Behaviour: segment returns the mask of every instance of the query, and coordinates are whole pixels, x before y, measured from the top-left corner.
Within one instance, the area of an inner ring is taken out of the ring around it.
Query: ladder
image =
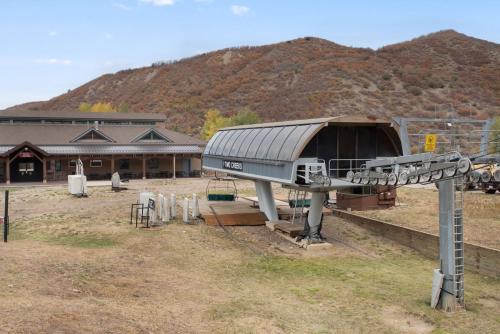
[[[292,219],[291,223],[294,224],[296,219],[297,215],[299,215],[299,223],[302,223],[304,214],[304,209],[306,201],[306,195],[307,195],[306,191],[294,190],[293,193],[293,197],[294,203],[293,208]],[[289,195],[289,204],[290,202],[290,198],[292,198],[291,194],[292,190],[290,190]],[[300,207],[299,205],[300,202]]]
[[[459,305],[464,306],[464,257],[463,218],[464,196],[464,177],[461,175],[455,178],[454,205],[454,244],[455,266],[455,271],[453,279],[454,283],[454,293]]]

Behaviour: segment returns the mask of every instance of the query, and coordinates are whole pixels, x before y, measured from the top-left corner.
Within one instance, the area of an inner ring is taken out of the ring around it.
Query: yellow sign
[[[427,152],[434,152],[436,148],[437,136],[436,134],[427,134],[425,137],[425,142],[424,151]]]

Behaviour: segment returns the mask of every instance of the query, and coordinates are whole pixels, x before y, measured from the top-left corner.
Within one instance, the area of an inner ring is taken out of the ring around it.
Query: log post
[[[6,162],[6,184],[10,184],[10,157],[7,157]]]
[[[43,157],[42,161],[43,169],[43,183],[47,183],[47,161],[46,157]]]
[[[142,159],[142,179],[145,180],[146,178],[146,159],[145,154],[143,154]]]
[[[173,154],[173,178],[175,181],[176,177],[176,154]]]

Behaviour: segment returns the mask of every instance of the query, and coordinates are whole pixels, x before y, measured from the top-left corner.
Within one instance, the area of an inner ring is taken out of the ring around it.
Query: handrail
[[[359,171],[363,169],[364,169],[364,165],[366,161],[374,159],[372,158],[345,158],[339,159],[341,158],[337,159],[329,159],[328,164],[328,176],[330,177],[334,176],[335,177],[340,177],[339,172],[346,172],[351,170],[354,171]],[[339,167],[339,166],[341,162],[349,162],[349,167]],[[336,163],[336,168],[333,168],[331,164]],[[359,164],[358,163],[358,162],[363,162]]]

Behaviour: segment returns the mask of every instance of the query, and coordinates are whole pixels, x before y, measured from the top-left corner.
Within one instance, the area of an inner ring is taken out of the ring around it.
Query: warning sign
[[[424,151],[427,152],[434,152],[436,148],[437,136],[436,134],[427,134],[425,137],[425,142]]]

